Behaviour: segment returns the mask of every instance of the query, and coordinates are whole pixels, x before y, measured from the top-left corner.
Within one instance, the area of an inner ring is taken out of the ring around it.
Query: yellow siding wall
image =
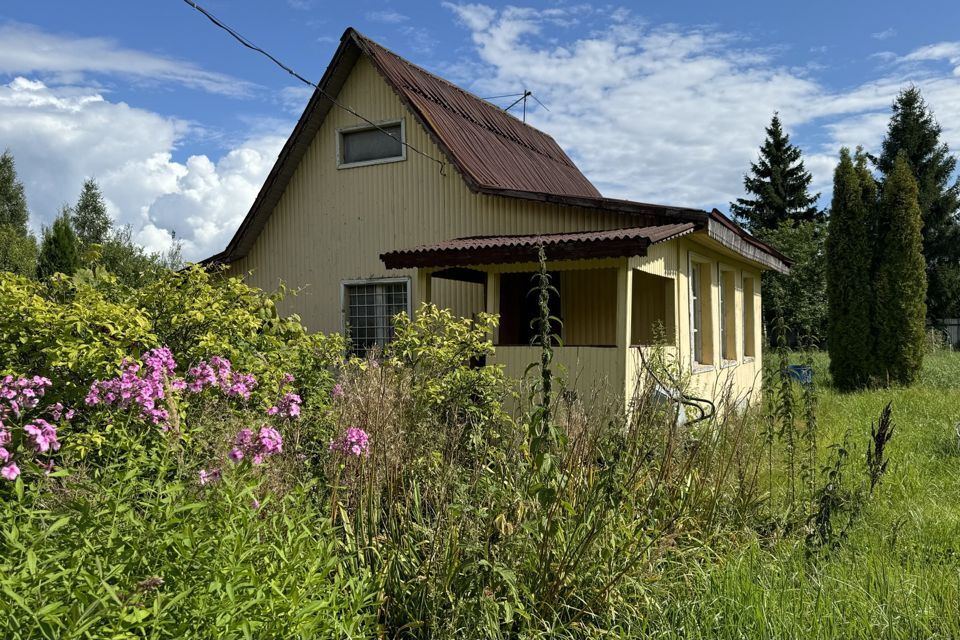
[[[759,398],[761,369],[760,308],[760,274],[756,268],[740,260],[734,255],[718,250],[700,236],[691,236],[671,243],[677,253],[678,273],[677,281],[679,356],[684,365],[694,369],[693,385],[708,397],[720,399],[728,392],[734,401],[739,401],[749,396],[751,403]],[[689,266],[691,258],[695,260],[706,260],[712,274],[710,300],[711,325],[715,328],[712,332],[712,351],[719,356],[721,352],[720,338],[719,273],[721,268],[734,270],[735,292],[736,361],[721,363],[718,356],[713,365],[693,367],[690,326],[689,287]],[[744,354],[743,304],[753,304],[755,319],[752,338],[755,346],[756,356],[747,358]],[[744,275],[754,278],[754,290],[753,300],[744,300],[742,281]]]
[[[612,268],[607,269],[564,271],[561,275],[560,297],[562,311],[564,344],[593,346],[616,345],[616,292],[617,270]]]
[[[284,313],[298,313],[311,331],[341,331],[340,283],[346,279],[405,276],[411,278],[411,301],[418,298],[413,270],[387,271],[378,257],[383,252],[464,236],[484,234],[513,234],[618,228],[632,223],[628,217],[569,207],[471,193],[451,164],[441,175],[438,164],[409,150],[405,161],[338,170],[336,159],[337,130],[363,122],[339,108],[331,109],[248,256],[231,266],[234,273],[254,272],[248,279],[252,285],[271,290],[283,279],[289,286],[306,288],[297,296],[288,297],[281,309]],[[339,100],[376,121],[404,118],[408,143],[440,159],[442,153],[365,58],[361,57],[339,94]],[[433,299],[465,316],[483,308],[483,288],[434,279]]]

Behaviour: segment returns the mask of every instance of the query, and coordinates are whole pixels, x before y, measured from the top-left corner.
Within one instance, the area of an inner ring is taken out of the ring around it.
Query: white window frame
[[[338,169],[345,169],[404,161],[407,159],[406,131],[404,118],[395,119],[375,122],[375,126],[365,123],[337,129],[336,142],[336,160]],[[400,156],[347,163],[343,161],[344,143],[344,134],[349,133],[393,126],[400,124],[401,152]]]
[[[758,279],[753,273],[745,272],[741,272],[741,286],[743,305],[741,312],[742,333],[743,339],[743,362],[750,362],[755,359],[757,350],[757,325],[758,320],[754,304],[757,293],[757,287]],[[747,298],[746,281],[749,280],[751,285],[750,298]],[[747,332],[748,326],[747,319],[749,313],[750,321],[752,330],[748,336]]]
[[[412,289],[410,277],[384,277],[382,278],[350,279],[341,281],[340,292],[341,322],[340,328],[343,335],[347,337],[347,328],[349,317],[349,300],[347,294],[347,289],[351,286],[374,285],[405,284],[407,293],[406,300],[406,312],[408,317],[412,318]],[[352,350],[352,340],[349,348]]]
[[[738,338],[739,334],[736,307],[738,284],[738,271],[734,267],[718,262],[718,298],[720,355],[719,360],[723,366],[729,366],[739,361]],[[723,281],[725,273],[733,276],[732,302],[734,306],[732,315],[733,327],[726,327],[727,321],[724,306],[725,302]],[[726,334],[733,330],[733,358],[723,357],[726,350]]]
[[[714,368],[715,364],[702,362],[697,359],[697,341],[699,333],[701,342],[700,354],[701,358],[704,350],[702,340],[704,313],[702,295],[703,286],[702,279],[698,284],[696,294],[694,294],[694,270],[696,264],[700,269],[700,279],[706,273],[712,281],[712,267],[714,262],[705,256],[698,255],[693,252],[688,252],[688,296],[690,341],[690,358],[694,372]],[[700,303],[700,329],[695,329],[696,303]],[[711,317],[709,318],[711,329],[710,339],[713,340],[713,311],[708,299],[708,307]],[[712,344],[709,349],[712,353]],[[713,359],[717,359],[715,353]]]

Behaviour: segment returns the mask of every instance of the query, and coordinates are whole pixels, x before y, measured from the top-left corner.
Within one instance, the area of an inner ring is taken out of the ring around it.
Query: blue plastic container
[[[812,385],[814,373],[812,367],[805,365],[789,365],[786,370],[788,375],[797,382],[803,385]]]

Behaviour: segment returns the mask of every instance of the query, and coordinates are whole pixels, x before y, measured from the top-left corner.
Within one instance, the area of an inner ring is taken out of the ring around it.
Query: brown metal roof
[[[664,225],[597,231],[545,234],[467,237],[385,253],[379,256],[387,268],[440,267],[531,262],[538,260],[538,249],[542,245],[548,259],[552,261],[645,255],[648,247],[653,244],[673,239],[693,232],[698,227],[693,223],[677,223]]]
[[[475,189],[524,191],[565,196],[600,197],[600,193],[580,171],[552,137],[522,122],[502,109],[413,64],[357,32],[353,32],[353,37],[383,77],[407,105],[426,125],[438,145]]]

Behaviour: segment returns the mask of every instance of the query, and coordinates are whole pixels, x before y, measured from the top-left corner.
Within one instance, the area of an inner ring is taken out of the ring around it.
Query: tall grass
[[[826,377],[825,356],[815,355],[819,398],[818,415],[822,457],[829,443],[841,442],[848,432],[851,464],[864,464],[870,440],[870,421],[877,418],[887,402],[891,402],[897,436],[890,442],[887,474],[839,549],[811,554],[798,536],[774,539],[752,534],[746,544],[716,546],[708,563],[676,562],[664,575],[651,599],[644,636],[669,638],[960,638],[960,554],[956,551],[960,533],[960,476],[956,473],[960,457],[953,428],[960,416],[960,400],[955,393],[944,393],[944,388],[956,388],[960,354],[944,352],[928,356],[921,384],[908,389],[874,390],[850,394],[835,393]]]

